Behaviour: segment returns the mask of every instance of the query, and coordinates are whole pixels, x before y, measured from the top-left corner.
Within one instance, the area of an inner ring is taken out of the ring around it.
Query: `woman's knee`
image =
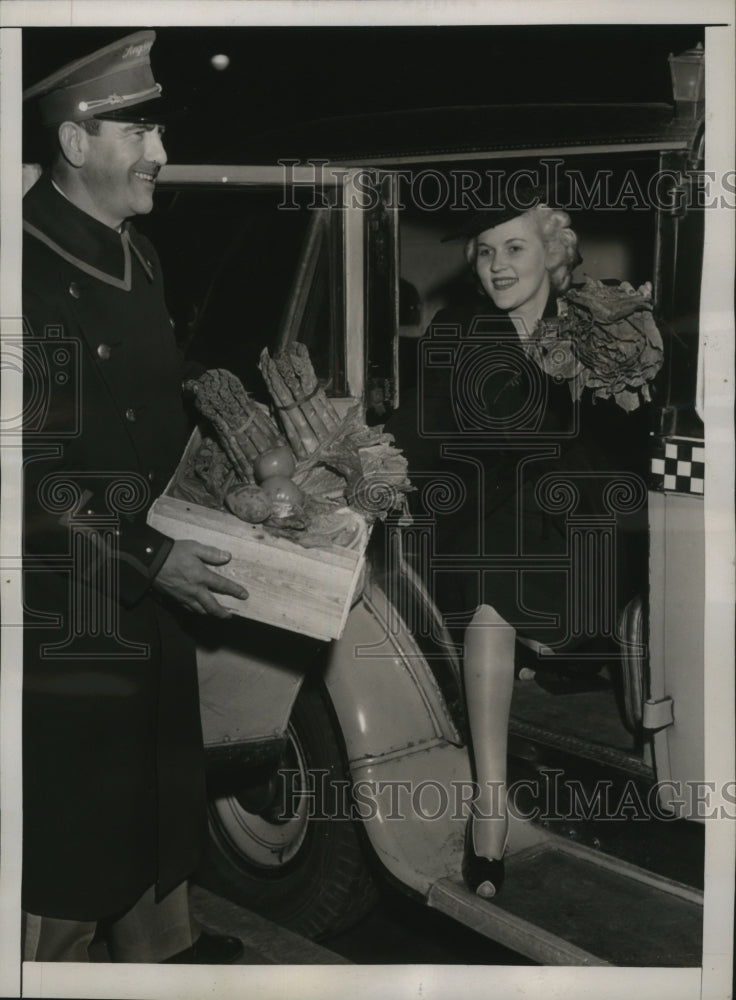
[[[476,627],[483,626],[496,628],[503,631],[506,637],[510,639],[515,639],[516,635],[516,631],[492,606],[485,604],[481,604],[476,610],[470,623],[470,627]]]

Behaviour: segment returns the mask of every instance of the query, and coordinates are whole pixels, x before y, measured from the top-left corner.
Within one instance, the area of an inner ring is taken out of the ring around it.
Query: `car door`
[[[394,217],[389,210],[390,179],[379,184],[366,172],[346,168],[218,166],[167,166],[161,174],[155,212],[143,222],[162,258],[169,308],[182,349],[199,364],[230,369],[256,397],[268,400],[257,364],[263,346],[272,352],[297,339],[308,347],[318,379],[341,413],[363,398],[369,380],[377,409],[392,404],[396,332]],[[236,619],[226,624],[202,621],[197,628],[204,741],[212,754],[243,758],[277,750],[306,670],[321,654],[322,644],[303,636]]]
[[[650,567],[649,692],[642,708],[643,726],[652,734],[661,808],[677,816],[701,819],[692,790],[704,780],[704,665],[705,521],[704,514],[705,430],[702,418],[702,343],[700,333],[700,291],[703,255],[704,211],[697,191],[698,175],[686,155],[673,153],[662,155],[661,169],[681,174],[684,184],[672,190],[671,209],[658,213],[657,294],[667,326],[665,375],[653,428],[649,487]],[[693,165],[702,169],[702,159]]]

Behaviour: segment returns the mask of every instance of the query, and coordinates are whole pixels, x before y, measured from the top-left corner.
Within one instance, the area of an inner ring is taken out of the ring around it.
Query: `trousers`
[[[109,957],[114,962],[157,963],[191,946],[199,934],[190,913],[187,882],[183,882],[157,903],[154,897],[154,886],[150,887],[127,912],[103,924]],[[89,947],[97,932],[97,921],[76,921],[45,917],[24,911],[22,915],[23,961],[62,962],[90,962]]]

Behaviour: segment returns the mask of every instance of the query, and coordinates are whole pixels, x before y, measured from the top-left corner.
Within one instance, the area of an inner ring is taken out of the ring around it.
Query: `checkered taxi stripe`
[[[704,474],[705,452],[703,441],[688,439],[671,438],[658,441],[652,455],[650,488],[659,491],[669,491],[702,496],[704,491]]]

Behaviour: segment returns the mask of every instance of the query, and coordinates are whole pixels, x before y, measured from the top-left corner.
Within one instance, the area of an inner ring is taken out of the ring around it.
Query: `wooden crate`
[[[252,525],[225,511],[219,511],[169,496],[167,491],[150,507],[147,520],[150,525],[173,539],[191,539],[232,552],[232,560],[224,567],[212,567],[213,571],[236,580],[248,590],[249,598],[243,601],[224,595],[216,595],[219,602],[238,615],[325,640],[341,637],[364,563],[364,556],[370,529],[362,515],[343,507],[338,514],[348,528],[350,544],[316,548],[306,548],[289,540],[270,535],[262,525]],[[199,444],[196,431],[184,455]]]

